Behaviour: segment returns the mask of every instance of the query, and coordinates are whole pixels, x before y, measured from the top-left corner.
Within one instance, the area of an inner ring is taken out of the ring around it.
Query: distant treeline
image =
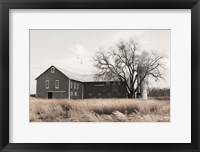
[[[148,97],[158,98],[163,99],[163,98],[166,99],[170,99],[170,89],[168,88],[161,88],[163,89],[159,88],[150,88],[148,91]]]

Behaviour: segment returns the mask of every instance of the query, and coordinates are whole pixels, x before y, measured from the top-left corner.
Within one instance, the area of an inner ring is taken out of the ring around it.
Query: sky
[[[139,47],[139,51],[155,51],[163,53],[167,56],[164,61],[165,65],[165,79],[160,81],[156,81],[152,78],[149,82],[149,87],[170,88],[170,54],[171,30],[30,30],[30,93],[35,95],[36,91],[36,82],[35,78],[43,72],[52,65],[65,69],[74,73],[81,74],[94,74],[95,68],[93,64],[93,60],[95,53],[99,48],[103,48],[107,49],[117,44],[121,40],[125,41],[130,39],[134,39],[138,43]]]

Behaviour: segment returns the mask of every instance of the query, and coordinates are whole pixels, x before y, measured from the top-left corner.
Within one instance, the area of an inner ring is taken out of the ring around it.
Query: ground
[[[155,100],[151,99],[147,100],[135,99],[89,99],[79,100],[57,99],[50,99],[52,100],[45,99],[41,99],[30,97],[30,122],[170,122],[170,104],[169,100]]]

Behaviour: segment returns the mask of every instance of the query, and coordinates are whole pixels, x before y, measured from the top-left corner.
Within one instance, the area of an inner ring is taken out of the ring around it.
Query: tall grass
[[[120,122],[118,121],[125,122],[166,122],[170,121],[170,105],[169,101],[165,100],[148,100],[126,99],[91,99],[79,100],[57,99],[48,100],[46,99],[39,99],[31,97],[30,100],[30,122],[55,122],[59,121],[66,122]]]

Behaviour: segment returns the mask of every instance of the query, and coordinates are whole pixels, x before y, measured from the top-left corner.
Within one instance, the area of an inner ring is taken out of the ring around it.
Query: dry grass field
[[[32,97],[30,99],[30,121],[33,122],[170,122],[170,104],[169,100],[150,100],[128,99],[91,99],[79,100],[57,99],[48,100],[46,99],[39,99]]]

